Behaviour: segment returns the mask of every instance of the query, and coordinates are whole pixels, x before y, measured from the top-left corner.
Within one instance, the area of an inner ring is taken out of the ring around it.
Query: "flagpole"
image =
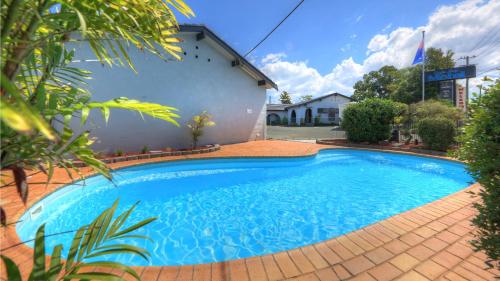
[[[422,69],[422,103],[425,99],[425,40],[425,31],[426,30],[422,31],[422,36],[423,48],[423,52]]]

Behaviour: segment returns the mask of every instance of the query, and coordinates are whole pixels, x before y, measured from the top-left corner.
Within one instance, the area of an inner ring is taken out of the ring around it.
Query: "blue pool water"
[[[135,222],[153,216],[159,217],[157,221],[140,230],[140,234],[147,234],[155,241],[139,242],[153,254],[149,262],[127,255],[114,256],[114,260],[134,265],[174,265],[195,264],[228,260],[276,252],[310,244],[349,232],[396,214],[432,201],[467,187],[471,180],[461,164],[449,161],[398,154],[343,149],[322,151],[316,156],[296,158],[261,158],[197,160],[144,165],[114,171],[114,185],[99,175],[86,180],[86,186],[70,185],[55,192],[31,208],[22,218],[16,229],[22,240],[32,239],[39,224],[46,223],[46,234],[56,233],[74,229],[88,223],[119,197],[121,212],[137,201],[141,201],[130,221]],[[73,233],[50,237],[46,247],[51,249],[57,243],[63,243],[67,252]],[[43,204],[42,211],[37,214],[30,214],[38,209]]]

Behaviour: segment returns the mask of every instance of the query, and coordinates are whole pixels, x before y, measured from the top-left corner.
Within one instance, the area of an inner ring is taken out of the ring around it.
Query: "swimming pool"
[[[396,214],[438,199],[468,186],[472,180],[460,163],[438,159],[391,153],[344,149],[322,151],[315,156],[290,158],[239,158],[179,161],[142,165],[114,171],[114,185],[99,175],[88,179],[85,186],[73,184],[60,189],[36,204],[25,213],[16,229],[22,241],[32,239],[39,225],[46,223],[46,234],[57,233],[77,228],[88,223],[116,199],[120,198],[119,212],[124,211],[137,201],[141,202],[129,221],[136,222],[155,215],[159,219],[140,230],[140,234],[149,235],[154,241],[141,241],[140,246],[147,248],[153,256],[148,263],[140,258],[127,255],[118,255],[112,259],[132,265],[178,265],[195,264],[229,260],[277,252],[311,244],[349,232]],[[60,242],[64,244],[64,249],[68,250],[73,233],[52,236],[46,243],[47,251]]]

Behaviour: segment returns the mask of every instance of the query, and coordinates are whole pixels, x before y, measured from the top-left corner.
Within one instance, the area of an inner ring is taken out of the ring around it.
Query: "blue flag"
[[[424,59],[424,51],[425,53],[424,46],[424,42],[423,39],[420,43],[415,56],[414,60],[412,64],[413,65],[420,63],[422,63]]]

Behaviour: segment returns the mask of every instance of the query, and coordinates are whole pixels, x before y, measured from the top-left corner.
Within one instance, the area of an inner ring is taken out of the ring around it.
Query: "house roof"
[[[308,104],[316,101],[320,101],[323,99],[333,96],[338,96],[346,98],[352,101],[352,98],[341,94],[339,93],[333,93],[312,99],[308,101],[301,102],[287,106],[286,109]]]
[[[214,42],[221,47],[233,57],[232,66],[238,66],[248,73],[251,76],[257,80],[259,86],[264,86],[268,89],[273,88],[278,90],[278,87],[273,81],[257,68],[249,62],[242,56],[230,46],[207,27],[205,25],[191,24],[180,24],[179,27],[180,32],[192,32],[197,33],[197,40],[202,40],[206,37],[210,38]]]
[[[266,107],[267,111],[285,111],[287,106],[289,106],[289,104],[266,104]]]

